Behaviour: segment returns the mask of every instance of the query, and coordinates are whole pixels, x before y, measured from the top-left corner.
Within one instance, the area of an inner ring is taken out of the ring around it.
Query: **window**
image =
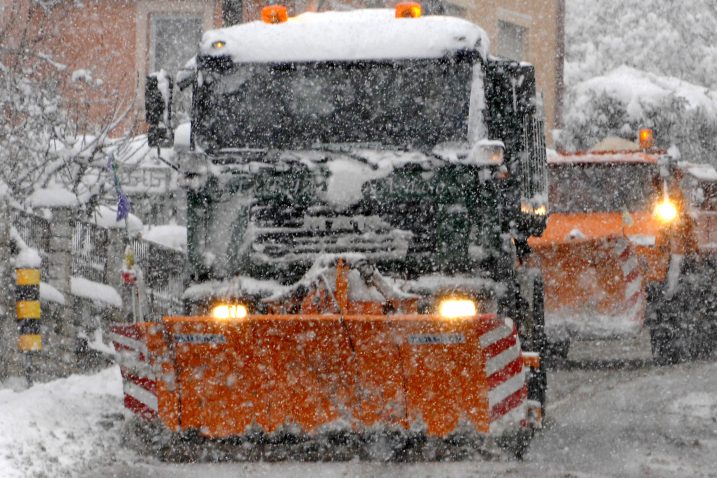
[[[198,16],[172,14],[168,15],[162,14],[152,14],[150,18],[151,22],[150,71],[158,71],[162,68],[176,79],[178,71],[196,54],[198,46],[202,33],[202,18]],[[173,116],[180,122],[189,120],[187,115],[191,105],[191,95],[189,89],[182,92],[175,88],[173,96]]]
[[[150,69],[154,72],[163,69],[175,76],[178,70],[182,68],[186,62],[195,55],[202,33],[202,18],[198,16],[151,14],[151,23]]]
[[[498,55],[507,58],[518,61],[525,60],[525,54],[528,28],[508,22],[498,21],[498,36],[496,48]]]
[[[631,212],[648,210],[660,194],[661,184],[657,168],[650,164],[587,164],[552,165],[549,169],[549,202],[552,212],[571,212],[575,213],[598,212],[619,212],[625,210]]]

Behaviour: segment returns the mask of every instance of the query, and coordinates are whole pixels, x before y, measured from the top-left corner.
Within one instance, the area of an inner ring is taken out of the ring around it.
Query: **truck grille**
[[[319,254],[361,253],[370,259],[379,260],[401,259],[406,257],[412,233],[407,231],[393,228],[377,216],[304,216],[303,221],[290,225],[286,224],[282,227],[271,227],[263,221],[254,224],[254,237],[251,255],[252,263],[271,264],[279,262],[291,262],[312,263]]]

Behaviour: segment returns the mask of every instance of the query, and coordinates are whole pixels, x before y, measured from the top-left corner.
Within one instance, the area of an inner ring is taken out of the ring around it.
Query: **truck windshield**
[[[549,170],[549,200],[551,211],[556,212],[616,212],[624,210],[634,211],[648,210],[659,193],[659,176],[656,166],[648,164],[567,164],[563,165],[550,165]]]
[[[322,143],[378,143],[391,146],[429,146],[442,142],[467,140],[470,97],[474,62],[467,54],[458,58],[381,62],[273,64],[237,64],[229,71],[221,73],[207,73],[197,95],[194,129],[196,143],[208,151],[232,148],[303,148]]]

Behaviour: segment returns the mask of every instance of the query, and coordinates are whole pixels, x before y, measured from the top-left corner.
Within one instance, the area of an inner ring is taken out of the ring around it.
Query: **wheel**
[[[683,356],[683,352],[676,340],[672,331],[663,326],[659,326],[650,329],[650,334],[651,348],[654,361],[659,365],[669,365],[679,362]]]
[[[563,361],[567,360],[571,345],[571,341],[568,339],[557,341],[549,341],[546,348],[546,356],[556,361]]]
[[[513,455],[517,460],[522,460],[535,434],[535,430],[531,428],[527,428],[519,431],[512,435],[501,437],[498,441],[499,446],[504,450]]]
[[[541,404],[543,417],[545,413],[547,382],[546,365],[545,361],[548,344],[544,328],[544,288],[542,274],[538,272],[533,279],[532,310],[532,321],[533,326],[532,337],[528,350],[538,352],[541,356],[540,367],[536,370],[531,370],[528,379],[528,395],[529,399],[538,401]]]

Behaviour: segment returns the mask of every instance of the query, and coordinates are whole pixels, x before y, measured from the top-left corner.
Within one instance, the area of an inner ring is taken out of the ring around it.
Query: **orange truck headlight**
[[[442,300],[439,304],[438,311],[440,318],[450,319],[473,316],[477,314],[477,309],[476,304],[473,300],[467,299],[458,299],[453,298]]]
[[[213,318],[222,320],[241,319],[247,317],[248,313],[248,310],[246,306],[239,304],[220,304],[213,307],[211,311],[211,315]]]
[[[662,224],[667,224],[671,223],[677,218],[678,214],[677,208],[673,202],[668,199],[670,198],[665,198],[656,204],[653,212],[653,216],[659,220]]]

